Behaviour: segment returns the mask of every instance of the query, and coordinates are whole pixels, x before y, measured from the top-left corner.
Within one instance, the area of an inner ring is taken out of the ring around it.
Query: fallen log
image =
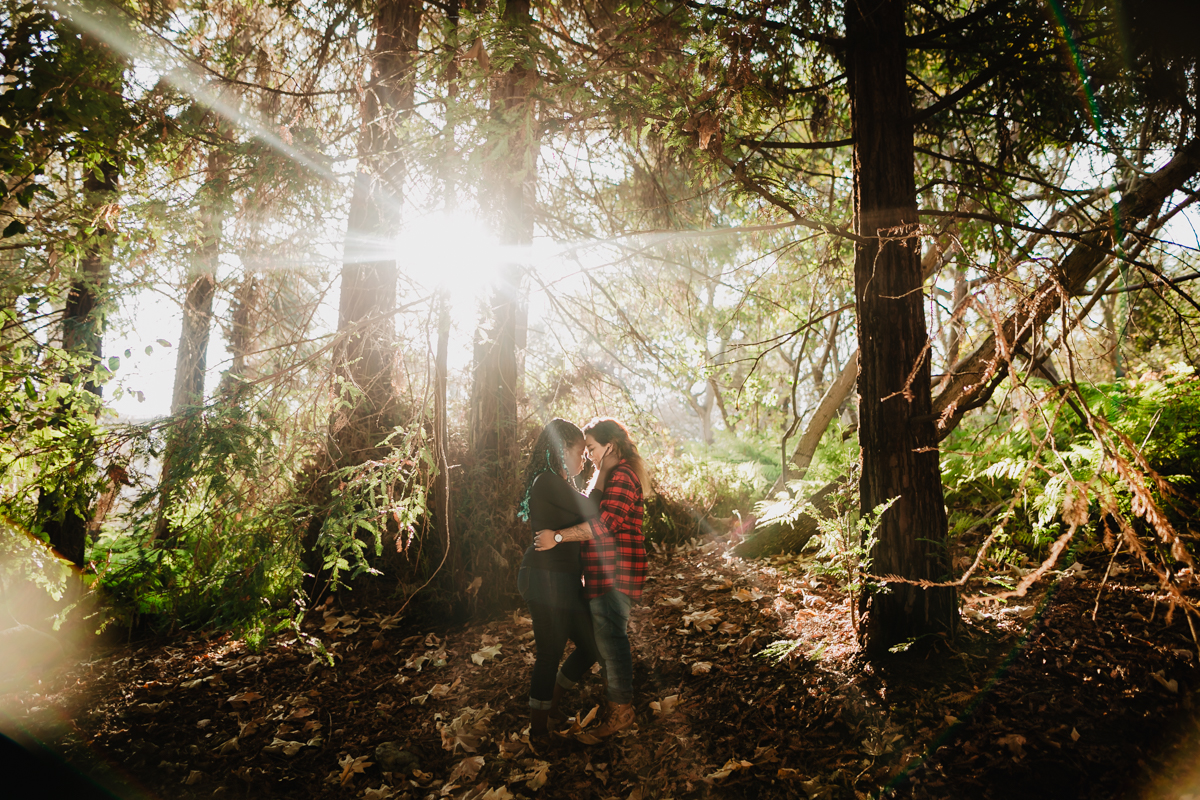
[[[733,554],[743,558],[757,558],[784,553],[798,553],[818,531],[816,519],[804,513],[794,523],[786,525],[777,523],[765,525],[746,537],[740,544],[733,548]],[[838,485],[836,481],[825,485],[807,499],[820,514],[829,514],[833,509],[831,496]]]

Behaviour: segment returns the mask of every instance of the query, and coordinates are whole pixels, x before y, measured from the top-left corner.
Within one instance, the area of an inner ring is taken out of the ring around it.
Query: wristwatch
[[[556,531],[553,538],[556,543],[562,543],[564,540],[562,534]]]

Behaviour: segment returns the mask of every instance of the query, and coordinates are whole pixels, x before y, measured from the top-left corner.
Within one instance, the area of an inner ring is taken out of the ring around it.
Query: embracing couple
[[[535,443],[525,475],[525,490],[518,514],[530,523],[534,541],[525,554],[518,576],[518,588],[530,608],[537,652],[530,687],[531,739],[546,741],[551,727],[567,720],[560,700],[598,660],[602,665],[606,688],[606,709],[600,725],[586,741],[602,739],[634,723],[631,649],[627,632],[632,603],[640,597],[646,574],[646,558],[642,531],[644,486],[648,487],[646,469],[626,426],[612,418],[597,418],[581,429],[567,420],[555,419],[546,425]],[[583,469],[585,452],[596,470],[585,492],[577,491],[573,480]],[[571,655],[559,666],[568,638],[576,645]]]

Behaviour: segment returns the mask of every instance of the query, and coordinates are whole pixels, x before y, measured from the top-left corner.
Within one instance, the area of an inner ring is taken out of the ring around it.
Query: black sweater
[[[598,499],[592,499],[575,490],[562,477],[546,471],[535,479],[530,495],[530,524],[532,533],[545,529],[560,530],[600,517]],[[539,552],[531,545],[525,553],[521,566],[560,572],[581,574],[580,542],[563,542],[549,550]]]

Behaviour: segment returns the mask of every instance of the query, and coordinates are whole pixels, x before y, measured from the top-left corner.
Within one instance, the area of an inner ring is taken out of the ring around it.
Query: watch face
[[[563,540],[561,533],[555,533],[554,538],[556,542],[557,543],[561,543]]]

